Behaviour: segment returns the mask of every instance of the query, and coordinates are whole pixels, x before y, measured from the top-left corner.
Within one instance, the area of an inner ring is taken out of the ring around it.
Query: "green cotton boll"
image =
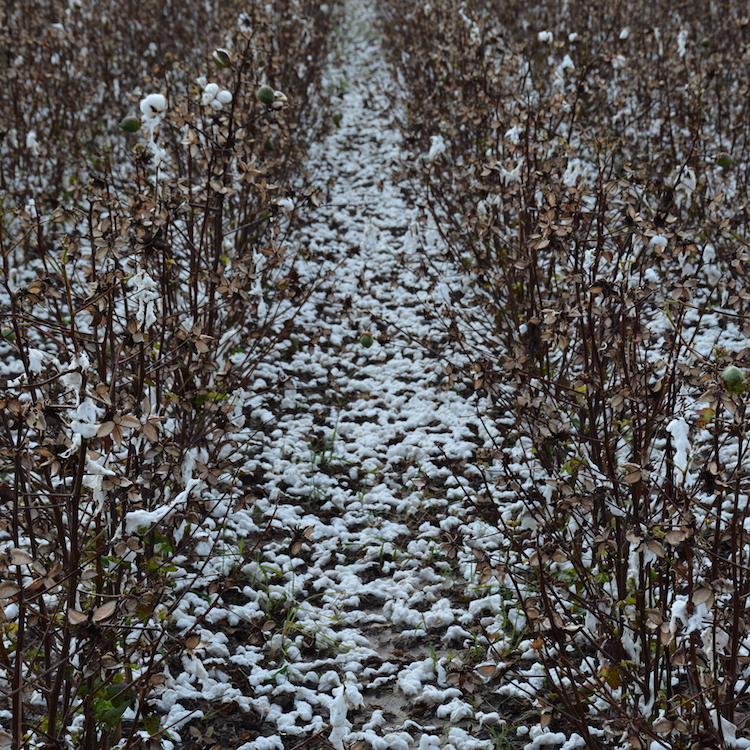
[[[274,89],[266,85],[262,85],[264,86],[260,86],[256,92],[256,97],[258,101],[265,105],[269,107],[273,105],[275,97],[275,93]]]
[[[373,336],[369,333],[363,333],[360,337],[360,344],[365,348],[369,348],[373,345],[374,341]]]
[[[134,133],[141,129],[141,124],[140,120],[136,117],[132,116],[127,116],[121,120],[119,125],[122,130],[129,133]]]
[[[733,165],[734,161],[730,154],[722,153],[718,158],[716,164],[723,169],[727,169]]]
[[[222,68],[226,68],[230,67],[231,61],[228,52],[224,49],[219,48],[213,51],[212,55],[212,59],[214,63],[218,66]]]
[[[732,393],[741,393],[744,389],[745,377],[743,372],[736,365],[728,365],[722,373],[722,379],[728,391]]]

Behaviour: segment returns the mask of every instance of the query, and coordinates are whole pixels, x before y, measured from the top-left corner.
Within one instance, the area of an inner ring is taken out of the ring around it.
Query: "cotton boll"
[[[38,155],[40,151],[40,147],[38,142],[36,133],[34,130],[30,130],[27,135],[26,140],[26,146],[29,150],[34,156]]]
[[[629,38],[630,32],[628,27],[626,27],[621,30],[619,35],[619,39],[624,41],[625,40]]]
[[[735,365],[729,365],[722,371],[722,378],[728,391],[735,393],[739,393],[744,390],[745,382],[745,377],[743,372]]]
[[[46,353],[38,349],[33,348],[28,351],[29,369],[36,374],[39,374],[43,370],[45,361],[47,357]]]
[[[682,58],[685,56],[687,50],[686,45],[689,33],[686,29],[682,29],[678,34],[677,40],[678,52],[679,57]]]
[[[129,133],[134,133],[141,129],[141,122],[135,117],[131,116],[127,116],[121,120],[119,125],[122,130]]]
[[[447,145],[441,135],[433,135],[431,138],[431,145],[430,150],[426,158],[431,162],[435,161],[435,159],[446,151]]]
[[[270,107],[274,104],[275,96],[275,92],[271,87],[266,85],[262,85],[257,89],[256,93],[256,97],[258,101],[265,105]]]
[[[627,63],[627,59],[623,55],[619,54],[613,57],[611,61],[612,67],[617,70],[618,69],[622,69],[626,67]]]
[[[220,111],[223,107],[222,103],[217,99],[213,99],[210,103],[210,107],[214,110],[216,111]]]
[[[274,91],[274,100],[271,106],[274,109],[281,109],[286,107],[288,103],[288,98],[283,92],[279,91]]]
[[[146,119],[155,118],[166,110],[167,106],[166,98],[161,94],[151,94],[140,101],[140,110]]]
[[[219,90],[218,84],[214,83],[207,83],[204,87],[201,99],[202,106],[213,106],[213,103]],[[221,109],[220,105],[217,109]]]
[[[224,68],[229,68],[231,63],[228,51],[220,48],[215,50],[212,54],[212,59],[219,67]]]
[[[552,32],[548,31],[540,31],[538,34],[538,40],[543,43],[551,44],[554,38]]]
[[[241,32],[247,34],[251,34],[253,30],[251,17],[246,13],[244,12],[239,15],[238,20],[238,26]]]
[[[229,104],[232,100],[232,94],[227,90],[221,90],[216,94],[216,98],[220,103],[225,104]]]

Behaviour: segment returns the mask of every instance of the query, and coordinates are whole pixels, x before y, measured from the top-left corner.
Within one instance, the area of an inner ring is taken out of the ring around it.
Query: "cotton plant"
[[[6,521],[1,530],[0,575],[31,586],[17,602],[8,601],[23,589],[11,579],[1,595],[6,622],[1,640],[19,687],[4,703],[14,747],[72,744],[89,747],[134,746],[119,722],[141,722],[149,714],[147,737],[161,735],[158,718],[145,711],[152,694],[150,665],[159,663],[159,640],[174,604],[170,554],[196,530],[193,509],[213,494],[224,502],[238,492],[232,460],[249,449],[231,438],[245,416],[226,396],[268,353],[264,337],[276,336],[274,272],[286,259],[273,221],[296,203],[274,188],[297,174],[306,143],[313,138],[304,125],[306,103],[285,114],[286,94],[274,89],[266,107],[254,100],[255,87],[266,78],[288,81],[297,90],[319,90],[316,78],[326,54],[328,25],[318,5],[277,13],[266,4],[252,10],[255,25],[289,41],[288,59],[268,60],[258,44],[237,50],[244,37],[235,28],[210,57],[211,80],[196,88],[190,74],[200,40],[224,36],[237,13],[196,3],[183,4],[166,40],[161,2],[138,2],[128,23],[102,24],[89,3],[71,3],[71,12],[55,26],[25,5],[9,8],[4,21],[19,51],[1,76],[9,120],[4,126],[2,233],[7,277],[0,294],[6,315],[0,340],[7,375],[2,395],[5,428],[1,430]],[[215,501],[206,505],[204,533],[223,512]],[[244,294],[257,283],[264,310]],[[222,369],[231,351],[243,352],[236,367]],[[187,590],[195,574],[175,562]],[[187,445],[206,449],[191,466]],[[271,136],[279,148],[271,155],[263,146]],[[35,665],[44,662],[43,695]],[[8,547],[10,564],[24,569],[6,574]],[[189,177],[176,167],[190,162]],[[228,171],[215,180],[217,163]],[[38,632],[40,602],[46,612]]]

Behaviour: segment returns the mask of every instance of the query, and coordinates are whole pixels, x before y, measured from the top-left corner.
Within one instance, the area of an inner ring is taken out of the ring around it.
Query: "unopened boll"
[[[258,88],[256,92],[256,97],[258,101],[267,106],[272,106],[275,98],[275,94],[274,89],[267,85],[263,85]]]
[[[222,68],[226,68],[230,67],[231,62],[230,61],[229,53],[224,49],[219,48],[215,50],[212,54],[212,58],[215,64]]]

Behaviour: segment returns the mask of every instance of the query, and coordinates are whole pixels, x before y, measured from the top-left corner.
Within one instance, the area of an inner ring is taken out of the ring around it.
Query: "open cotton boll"
[[[210,106],[219,90],[219,86],[215,83],[207,83],[204,87],[201,99],[202,106]]]
[[[212,82],[205,85],[202,96],[201,102],[203,106],[208,106],[215,111],[219,111],[223,109],[223,105],[230,103],[233,98],[231,92],[219,88],[218,84]]]
[[[150,94],[140,101],[140,109],[145,119],[151,119],[156,118],[166,110],[167,106],[166,98],[161,94]]]
[[[32,154],[32,155],[37,156],[40,152],[40,145],[39,145],[36,133],[34,130],[30,130],[27,135],[26,140],[26,146]]]
[[[433,135],[431,138],[431,146],[427,156],[427,159],[431,162],[435,161],[435,159],[446,151],[447,145],[441,135]]]
[[[685,56],[687,49],[686,45],[689,33],[686,29],[682,29],[679,33],[677,38],[678,54],[681,59]]]
[[[288,105],[288,98],[283,92],[276,90],[274,93],[274,98],[272,104],[270,105],[272,109],[276,109],[276,110],[284,108]]]
[[[34,373],[37,374],[41,373],[45,365],[45,361],[49,358],[47,354],[41,350],[32,347],[28,352],[29,369]]]
[[[679,470],[686,477],[690,462],[689,458],[691,451],[691,447],[689,439],[689,427],[684,418],[680,418],[674,419],[667,425],[666,430],[671,436],[674,453],[673,461],[675,468]]]

